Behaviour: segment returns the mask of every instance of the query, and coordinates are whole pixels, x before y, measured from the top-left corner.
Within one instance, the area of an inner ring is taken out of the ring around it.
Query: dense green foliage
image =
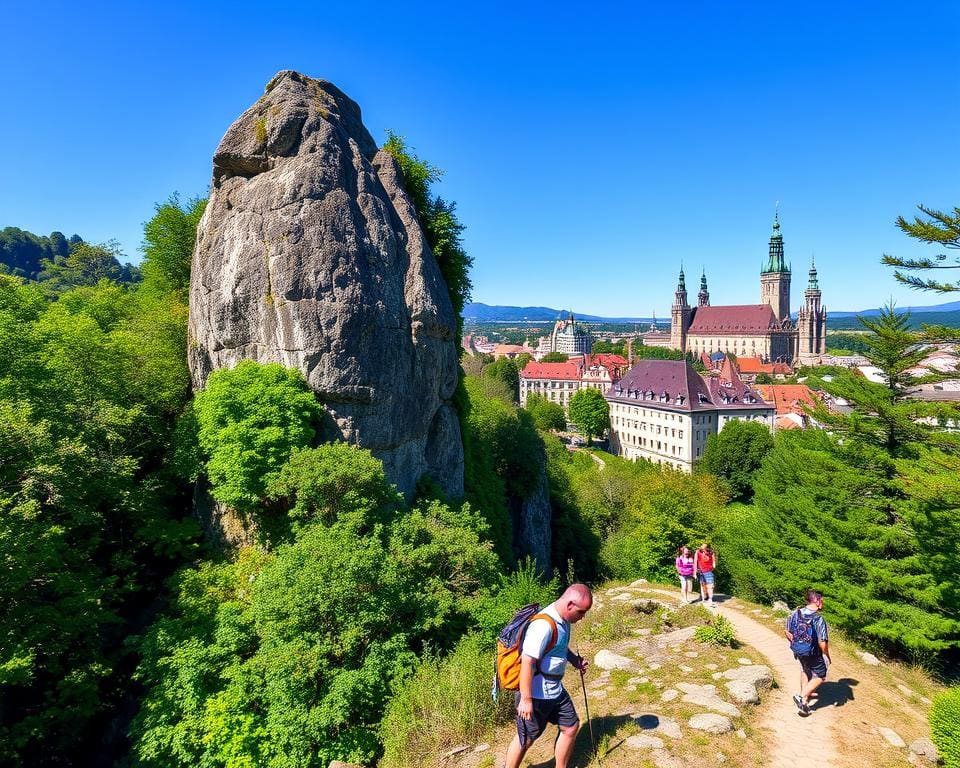
[[[541,357],[541,362],[548,363],[557,363],[568,362],[569,356],[561,352],[550,352]]]
[[[489,525],[496,550],[507,564],[514,561],[512,548],[513,540],[508,503],[510,498],[517,500],[527,497],[537,486],[544,460],[542,444],[529,413],[514,406],[512,395],[501,381],[495,379],[466,377],[465,385],[468,396],[465,423],[465,451],[467,455],[465,485],[467,499],[482,511]]]
[[[527,397],[525,408],[529,413],[537,429],[542,431],[553,430],[560,431],[566,429],[566,419],[562,405],[551,402],[541,395],[531,392]]]
[[[84,241],[77,235],[73,235],[69,240],[60,232],[54,232],[47,236],[39,236],[15,227],[6,227],[0,231],[0,271],[30,280],[37,280],[45,262],[65,258],[69,255],[71,247]]]
[[[851,354],[862,354],[868,351],[869,347],[862,333],[829,333],[826,338],[828,349],[835,350],[840,353]]]
[[[872,647],[926,661],[960,644],[959,606],[955,552],[959,503],[957,436],[936,429],[936,416],[956,411],[942,405],[911,401],[905,394],[914,382],[908,371],[923,354],[917,335],[906,331],[904,319],[889,311],[876,320],[867,321],[867,357],[885,373],[886,384],[877,384],[843,371],[818,383],[855,406],[851,416],[819,412],[816,417],[829,425],[831,431],[781,432],[756,477],[754,507],[743,507],[726,517],[718,532],[721,569],[728,573],[738,594],[763,601],[781,599],[795,603],[809,586],[827,595],[826,617]]]
[[[99,260],[95,247],[80,242],[61,264],[58,300],[50,301],[49,286],[25,284],[12,277],[0,277],[0,448],[0,550],[5,564],[0,579],[0,636],[12,639],[0,651],[0,764],[58,764],[85,750],[117,748],[100,742],[111,709],[126,693],[124,640],[173,564],[195,547],[197,528],[187,515],[188,491],[165,469],[175,421],[189,394],[189,378],[185,361],[185,307],[165,293],[129,289],[104,279],[93,285],[83,285],[99,275],[94,271],[74,281],[66,272],[84,269],[83,253]]]
[[[309,446],[317,433],[316,426],[324,411],[301,373],[275,364],[261,365],[251,361],[243,361],[234,368],[215,371],[209,377],[206,388],[195,397],[194,410],[198,427],[197,439],[205,457],[205,470],[213,497],[246,516],[255,513],[266,497],[266,490],[294,450]]]
[[[568,406],[570,419],[587,437],[588,445],[594,436],[601,436],[609,425],[609,406],[600,390],[589,388],[577,390],[571,399]]]
[[[593,342],[591,350],[593,354],[616,354],[627,357],[627,342],[615,343],[603,340],[598,340]]]
[[[727,423],[720,432],[709,436],[703,456],[697,466],[698,470],[709,472],[725,481],[729,489],[732,500],[748,501],[753,495],[752,483],[754,474],[773,445],[773,438],[768,427],[761,423],[736,420]]]
[[[207,199],[198,197],[182,203],[175,193],[165,202],[156,206],[154,217],[145,224],[142,249],[145,257],[142,272],[144,278],[154,289],[186,299],[189,286],[191,262],[196,236],[197,227],[206,207]]]
[[[955,687],[936,697],[930,709],[929,718],[933,740],[945,768],[960,768],[960,687]]]
[[[503,357],[483,367],[482,372],[482,376],[499,380],[503,382],[510,391],[513,402],[519,402],[519,371],[522,370],[515,361],[505,357]]]
[[[404,187],[410,197],[424,230],[427,242],[437,261],[446,284],[458,323],[457,334],[458,344],[462,331],[462,315],[464,306],[470,297],[471,285],[469,274],[472,259],[464,250],[461,243],[462,225],[456,217],[454,204],[432,194],[431,185],[442,177],[442,171],[413,154],[403,138],[390,132],[384,147],[397,161],[403,176]]]
[[[319,446],[312,462],[300,461],[294,478],[283,478],[293,509],[311,509],[307,522],[298,526],[291,540],[267,552],[245,547],[231,563],[209,563],[181,572],[172,610],[152,627],[142,643],[143,661],[137,673],[148,693],[133,728],[140,765],[213,765],[324,766],[333,758],[368,763],[379,750],[378,724],[393,683],[403,679],[425,645],[449,649],[469,624],[469,609],[485,587],[494,582],[498,561],[484,541],[487,531],[482,519],[466,507],[457,510],[436,502],[408,508],[397,500],[370,456],[357,448]],[[338,487],[353,486],[353,496],[347,504],[333,492]]]

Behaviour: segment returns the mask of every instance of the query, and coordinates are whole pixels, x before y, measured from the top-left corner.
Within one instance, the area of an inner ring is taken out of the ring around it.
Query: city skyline
[[[940,304],[945,298],[899,286],[879,260],[884,252],[912,258],[937,252],[902,235],[893,222],[914,215],[918,203],[941,209],[957,205],[960,101],[960,5],[935,1],[916,17],[863,4],[770,10],[768,4],[600,9],[556,3],[548,14],[496,4],[485,9],[371,6],[360,23],[354,6],[297,4],[248,28],[256,7],[244,2],[193,7],[175,1],[160,8],[39,4],[6,10],[11,35],[0,56],[5,102],[0,138],[11,148],[0,193],[0,225],[46,234],[54,229],[95,242],[117,239],[128,258],[137,262],[143,222],[175,191],[185,198],[207,193],[213,151],[228,126],[255,101],[276,71],[289,68],[332,81],[360,104],[368,128],[379,144],[392,129],[445,174],[435,191],[457,204],[466,251],[473,257],[473,301],[494,305],[567,306],[600,316],[667,316],[681,263],[691,281],[705,269],[714,303],[757,303],[756,277],[764,261],[777,202],[787,256],[795,277],[790,308],[797,309],[811,258],[815,257],[827,309],[849,311],[880,306],[892,298],[899,306]]]

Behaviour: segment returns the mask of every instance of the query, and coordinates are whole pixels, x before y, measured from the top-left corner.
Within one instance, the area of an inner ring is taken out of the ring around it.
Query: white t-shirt
[[[547,656],[543,656],[552,634],[552,628],[546,620],[540,619],[532,621],[526,631],[522,647],[522,654],[537,659],[537,674],[534,675],[532,683],[532,697],[538,699],[553,699],[559,697],[563,691],[562,680],[543,677],[539,672],[541,670],[549,674],[562,677],[566,667],[570,633],[570,626],[561,617],[552,603],[541,611],[553,618],[556,623],[558,635],[556,644]]]

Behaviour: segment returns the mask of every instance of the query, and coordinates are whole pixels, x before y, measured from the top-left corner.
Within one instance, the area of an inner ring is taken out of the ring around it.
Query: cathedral
[[[822,304],[815,264],[811,264],[802,307],[795,322],[791,319],[790,302],[791,268],[785,263],[782,237],[777,213],[769,243],[769,256],[760,273],[760,304],[750,305],[711,306],[705,271],[702,275],[696,306],[689,306],[684,274],[682,267],[672,309],[671,347],[698,355],[702,353],[729,352],[741,357],[758,357],[767,362],[805,363],[812,362],[825,353],[826,309]]]

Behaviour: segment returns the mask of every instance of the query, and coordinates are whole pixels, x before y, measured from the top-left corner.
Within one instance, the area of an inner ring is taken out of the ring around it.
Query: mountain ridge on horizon
[[[476,322],[519,321],[523,320],[535,322],[554,321],[572,310],[535,306],[520,307],[508,305],[490,305],[480,302],[470,302],[465,305],[463,312],[463,320]],[[655,320],[651,317],[632,316],[610,317],[573,312],[574,318],[587,322],[628,323],[649,323]],[[960,300],[934,305],[913,305],[905,307],[895,307],[898,311],[915,313],[960,311]],[[875,316],[881,314],[882,308],[872,308],[858,311],[828,311],[828,316],[836,319],[859,316]],[[669,321],[669,317],[658,319],[658,322]],[[796,312],[791,315],[796,318]]]

